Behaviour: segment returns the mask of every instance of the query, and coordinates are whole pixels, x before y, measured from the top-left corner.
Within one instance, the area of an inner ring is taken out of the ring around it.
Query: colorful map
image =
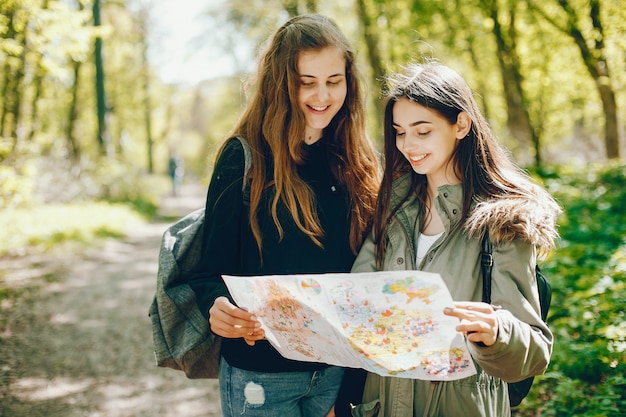
[[[450,293],[439,275],[417,271],[395,271],[358,274],[285,275],[275,276],[249,277],[224,276],[225,281],[237,304],[255,313],[264,327],[267,338],[282,355],[293,360],[322,362],[341,366],[362,368],[378,374],[429,380],[453,380],[473,375],[476,371],[462,335],[454,329],[459,320],[443,315],[443,307],[453,305]]]

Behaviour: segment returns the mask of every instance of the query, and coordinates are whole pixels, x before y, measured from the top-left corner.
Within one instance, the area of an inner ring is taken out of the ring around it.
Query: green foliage
[[[102,202],[92,202],[89,203],[45,205],[38,207],[7,210],[0,212],[0,228],[3,232],[3,238],[0,242],[0,255],[13,254],[19,254],[32,247],[50,248],[57,244],[68,241],[75,241],[88,243],[99,237],[119,237],[125,235],[129,227],[139,224],[143,219],[127,205]]]
[[[61,242],[71,241],[88,242],[99,237],[119,237],[124,235],[128,226],[144,218],[152,218],[155,214],[159,200],[171,187],[168,177],[150,175],[128,163],[104,158],[92,163],[86,160],[79,166],[64,158],[48,156],[29,160],[20,167],[0,165],[0,228],[3,232],[3,238],[0,242],[0,255],[15,252],[19,253],[30,246],[50,247]]]
[[[623,375],[612,375],[602,382],[597,384],[590,384],[579,379],[572,379],[558,373],[552,373],[544,376],[540,381],[535,383],[529,397],[516,415],[566,416],[587,417],[621,417],[626,406],[626,380]],[[540,395],[535,394],[540,391]]]
[[[0,209],[11,207],[17,205],[22,205],[26,203],[30,203],[34,188],[34,182],[32,177],[27,174],[25,176],[23,171],[28,171],[11,166],[0,165]]]
[[[530,395],[518,415],[533,415],[539,409],[542,415],[575,416],[621,416],[626,407],[626,272],[626,195],[626,165],[611,164],[594,166],[573,166],[541,171],[545,184],[565,209],[559,223],[561,238],[558,249],[543,267],[555,291],[548,321],[555,335],[555,343],[549,374],[538,378]]]

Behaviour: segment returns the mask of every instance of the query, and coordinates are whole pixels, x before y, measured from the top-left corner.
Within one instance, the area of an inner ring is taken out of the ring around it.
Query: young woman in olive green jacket
[[[507,383],[543,373],[549,364],[554,336],[540,317],[540,307],[534,273],[537,256],[552,249],[557,236],[556,221],[560,208],[547,192],[536,184],[512,162],[497,141],[480,111],[467,84],[455,71],[439,63],[429,63],[408,66],[405,73],[393,76],[385,110],[385,166],[373,231],[364,244],[354,264],[353,272],[416,269],[439,273],[450,289],[456,308],[447,308],[445,313],[460,318],[458,330],[464,334],[478,373],[474,376],[455,381],[433,382],[368,374],[362,403],[353,408],[353,416],[403,417],[510,416]],[[481,238],[488,229],[493,246],[492,304],[482,303]]]

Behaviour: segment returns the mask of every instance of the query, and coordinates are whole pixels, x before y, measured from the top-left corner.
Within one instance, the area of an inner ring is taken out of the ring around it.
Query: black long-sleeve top
[[[248,215],[249,206],[245,204],[242,192],[244,157],[242,146],[238,140],[230,140],[216,163],[207,194],[206,213],[203,241],[203,260],[190,281],[190,285],[195,292],[200,310],[208,317],[208,311],[218,296],[227,296],[232,300],[220,275],[265,275],[340,272],[349,272],[355,258],[350,248],[349,237],[349,205],[347,193],[331,174],[327,144],[323,138],[312,145],[303,145],[306,151],[305,163],[298,167],[298,174],[314,192],[318,217],[325,234],[321,240],[323,248],[318,246],[296,226],[285,206],[280,202],[277,211],[284,234],[281,241],[269,210],[275,188],[271,187],[264,192],[258,208],[257,217],[263,241],[263,257],[262,262],[249,224]],[[257,341],[254,346],[248,346],[242,338],[222,340],[222,355],[229,364],[239,368],[262,372],[302,371],[320,369],[327,366],[321,363],[296,361],[284,358],[266,341]]]
[[[349,235],[349,223],[350,207],[345,189],[331,174],[328,145],[324,138],[312,145],[303,145],[306,151],[305,163],[298,167],[298,174],[314,192],[317,211],[322,228],[326,235],[321,239],[323,249],[316,245],[298,229],[282,201],[277,209],[284,235],[281,241],[269,210],[273,195],[273,186],[265,191],[258,209],[257,216],[263,241],[263,259],[262,263],[249,223],[249,205],[245,204],[242,190],[244,165],[244,155],[240,142],[234,138],[228,142],[214,169],[207,195],[206,212],[203,240],[203,259],[189,283],[196,295],[200,310],[208,317],[208,311],[218,296],[226,296],[232,300],[220,275],[263,275],[342,272],[350,272],[355,256],[350,250]],[[257,341],[254,346],[248,346],[243,339],[222,339],[222,354],[229,364],[244,369],[262,372],[309,371],[325,368],[326,364],[311,362],[300,362],[284,358],[266,341]],[[341,417],[350,415],[350,403],[360,402],[366,372],[360,369],[347,369],[335,408],[336,416]]]

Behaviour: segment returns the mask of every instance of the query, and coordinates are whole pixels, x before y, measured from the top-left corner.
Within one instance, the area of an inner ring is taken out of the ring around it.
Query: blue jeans
[[[219,382],[221,399],[222,415],[226,417],[325,417],[335,403],[342,380],[344,372],[342,368],[333,366],[314,372],[286,372],[270,373],[249,371],[230,366],[222,357],[220,361]]]

